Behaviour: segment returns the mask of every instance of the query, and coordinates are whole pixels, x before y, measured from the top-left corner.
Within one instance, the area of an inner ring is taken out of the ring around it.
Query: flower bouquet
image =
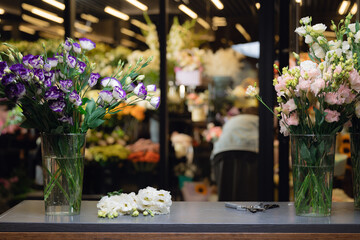
[[[95,48],[95,43],[88,39],[82,38],[77,42],[69,38],[65,42],[60,44],[56,50],[54,56],[48,56],[44,45],[44,54],[35,56],[31,54],[24,56],[15,48],[5,43],[9,49],[2,53],[4,60],[0,55],[0,97],[4,97],[21,107],[25,120],[21,126],[27,128],[34,128],[41,132],[44,176],[44,195],[46,214],[63,214],[67,215],[78,214],[80,210],[83,175],[83,165],[85,142],[85,135],[88,129],[96,128],[104,122],[103,118],[107,114],[114,114],[122,109],[114,109],[121,103],[131,96],[136,96],[135,100],[126,103],[130,105],[142,100],[149,101],[153,106],[158,107],[161,99],[147,92],[155,91],[156,85],[145,86],[142,82],[145,76],[137,72],[147,66],[151,58],[145,61],[140,58],[134,66],[123,69],[124,63],[120,61],[118,65],[118,71],[110,77],[101,78],[100,74],[92,72],[95,66],[86,58],[86,53]],[[86,92],[97,84],[100,79],[102,88],[97,99],[90,99],[86,97]]]
[[[300,62],[299,66],[289,69],[285,68],[280,71],[281,76],[274,80],[274,85],[277,96],[277,101],[279,105],[276,109],[280,124],[280,132],[286,136],[291,135],[291,148],[293,168],[295,207],[297,215],[316,216],[328,216],[331,212],[332,190],[332,183],[334,163],[335,136],[351,118],[354,112],[354,101],[359,91],[360,77],[356,67],[358,63],[357,55],[353,53],[349,45],[350,37],[346,42],[343,35],[348,32],[348,20],[341,21],[338,28],[333,28],[337,37],[337,41],[327,41],[323,34],[326,28],[324,24],[311,25],[311,18],[307,17],[300,20],[301,26],[294,31],[305,38],[305,42],[310,46],[309,56],[311,60]],[[247,94],[254,95],[263,103],[254,87],[250,86],[247,90]],[[298,55],[294,54],[298,60]],[[269,107],[265,106],[271,111]]]

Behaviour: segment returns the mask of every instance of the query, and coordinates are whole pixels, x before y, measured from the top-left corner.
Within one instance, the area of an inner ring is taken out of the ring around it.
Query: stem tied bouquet
[[[95,48],[95,43],[88,39],[82,38],[77,42],[69,37],[65,42],[61,43],[56,50],[54,56],[47,56],[44,45],[44,54],[35,56],[31,54],[24,56],[14,47],[5,43],[8,49],[0,55],[0,96],[20,106],[25,119],[21,126],[27,128],[35,128],[42,133],[43,166],[44,172],[44,197],[46,209],[50,206],[69,206],[65,214],[77,214],[80,210],[83,176],[83,158],[85,143],[85,134],[89,129],[93,129],[101,125],[106,114],[115,114],[128,105],[134,105],[137,101],[148,100],[153,107],[158,108],[161,98],[154,96],[156,85],[145,86],[142,81],[146,77],[138,72],[148,65],[152,58],[144,61],[141,57],[134,66],[130,66],[124,69],[124,62],[120,61],[118,65],[118,70],[112,76],[102,78],[99,73],[94,73],[95,65],[90,62],[86,55],[87,52]],[[99,82],[102,88],[99,92],[97,99],[87,98],[87,92]]]
[[[332,23],[332,28],[335,32],[337,39],[329,42],[323,34],[327,27],[323,23],[311,25],[312,17],[305,17],[300,20],[301,26],[294,31],[304,38],[309,47],[309,54],[310,60],[300,62],[298,54],[294,54],[298,61],[298,66],[291,68],[278,69],[280,76],[274,80],[274,87],[277,94],[278,105],[276,109],[280,127],[280,132],[286,136],[291,135],[291,139],[295,201],[295,207],[298,215],[305,212],[318,213],[322,215],[330,215],[331,203],[331,191],[334,154],[334,144],[335,136],[354,115],[356,103],[360,92],[359,57],[359,43],[360,37],[359,24],[350,24],[351,14],[345,20],[341,20],[338,26]],[[263,103],[254,86],[249,86],[246,93],[256,97]]]

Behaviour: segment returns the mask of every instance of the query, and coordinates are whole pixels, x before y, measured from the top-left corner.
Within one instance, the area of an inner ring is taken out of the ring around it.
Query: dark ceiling
[[[259,28],[258,23],[258,11],[255,6],[256,0],[221,0],[224,5],[224,10],[219,10],[212,4],[210,0],[168,0],[169,21],[171,25],[174,16],[178,16],[181,22],[191,19],[177,8],[181,4],[185,4],[202,18],[211,24],[213,16],[226,17],[227,27],[220,27],[215,30],[210,30],[208,34],[215,37],[217,46],[228,45],[247,42],[246,40],[235,28],[235,23],[240,23],[251,36],[251,41],[257,41]],[[116,37],[119,26],[124,26],[140,34],[139,29],[131,24],[127,21],[120,20],[104,12],[105,6],[110,6],[123,12],[129,15],[131,19],[137,19],[144,22],[142,11],[133,6],[125,0],[76,0],[76,5],[77,19],[81,20],[80,13],[87,13],[98,17],[101,21],[97,24],[92,24],[93,29],[93,33],[103,37],[102,39],[109,42]],[[3,26],[10,25],[15,27],[22,22],[21,15],[23,13],[36,17],[20,7],[22,3],[27,3],[55,13],[60,16],[64,15],[62,11],[39,0],[0,0],[0,7],[4,8],[7,12],[1,17],[2,21],[0,23],[2,39],[10,38],[31,39],[37,38],[23,33],[16,35],[13,30],[10,34],[4,30]],[[342,17],[336,13],[342,0],[302,0],[302,6],[299,8],[298,15],[300,17],[307,15],[313,16],[314,22],[323,22],[328,25],[331,19],[337,20]],[[149,7],[148,13],[152,21],[157,24],[159,20],[159,0],[140,0]],[[61,25],[52,23],[51,28],[61,27]],[[204,29],[197,23],[196,28],[204,32]],[[290,5],[295,6],[295,0],[290,0]],[[296,13],[292,12],[291,18],[295,18]],[[143,43],[137,42],[138,45],[145,47]],[[281,0],[275,0],[277,4],[280,4]],[[58,0],[60,3],[64,0]],[[275,7],[276,11],[279,7]]]

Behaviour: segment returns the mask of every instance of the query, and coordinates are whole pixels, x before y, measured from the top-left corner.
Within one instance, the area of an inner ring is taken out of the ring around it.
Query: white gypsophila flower
[[[310,23],[311,18],[308,16],[304,17],[299,20],[304,24],[306,24]]]
[[[359,43],[360,41],[360,31],[359,31],[354,35],[355,41],[354,39],[355,43]]]
[[[249,85],[245,93],[247,95],[253,97],[257,95],[257,91],[256,87]]]
[[[348,27],[352,33],[355,33],[356,31],[356,27],[355,23],[351,23],[353,24],[349,24]]]
[[[308,44],[312,43],[313,42],[313,38],[309,35],[306,35],[305,38],[305,43]]]
[[[317,67],[316,63],[310,60],[307,60],[300,63],[300,68],[305,71],[307,72],[313,69],[316,69]]]
[[[170,192],[163,190],[155,190],[157,189],[151,187],[147,187],[147,188],[139,190],[136,201],[138,205],[138,209],[142,211],[146,209],[152,210],[151,211],[155,214],[168,214],[170,211],[170,207],[172,203]]]
[[[326,25],[325,25],[321,23],[317,24],[312,26],[312,30],[316,33],[319,34],[323,33],[326,29],[327,28]]]
[[[295,29],[295,31],[298,35],[303,36],[306,34],[306,30],[305,27],[301,26],[303,27],[299,27]]]

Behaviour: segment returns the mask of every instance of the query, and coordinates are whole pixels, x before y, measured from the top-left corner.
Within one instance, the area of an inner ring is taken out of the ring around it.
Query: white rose
[[[308,44],[312,43],[313,42],[313,38],[309,35],[306,35],[305,38],[305,43]]]
[[[353,24],[349,24],[348,27],[349,28],[351,32],[355,33],[356,32],[356,28],[355,23],[351,23]]]
[[[359,43],[360,41],[360,31],[359,31],[354,35],[355,39],[355,43]]]
[[[304,17],[299,20],[304,24],[306,24],[310,23],[310,17],[308,16],[306,17]]]
[[[327,28],[326,25],[325,25],[321,23],[319,24],[317,24],[312,27],[314,32],[319,34],[323,33],[326,29]]]
[[[295,29],[295,31],[298,35],[303,36],[306,34],[306,31],[304,27],[299,27]]]

